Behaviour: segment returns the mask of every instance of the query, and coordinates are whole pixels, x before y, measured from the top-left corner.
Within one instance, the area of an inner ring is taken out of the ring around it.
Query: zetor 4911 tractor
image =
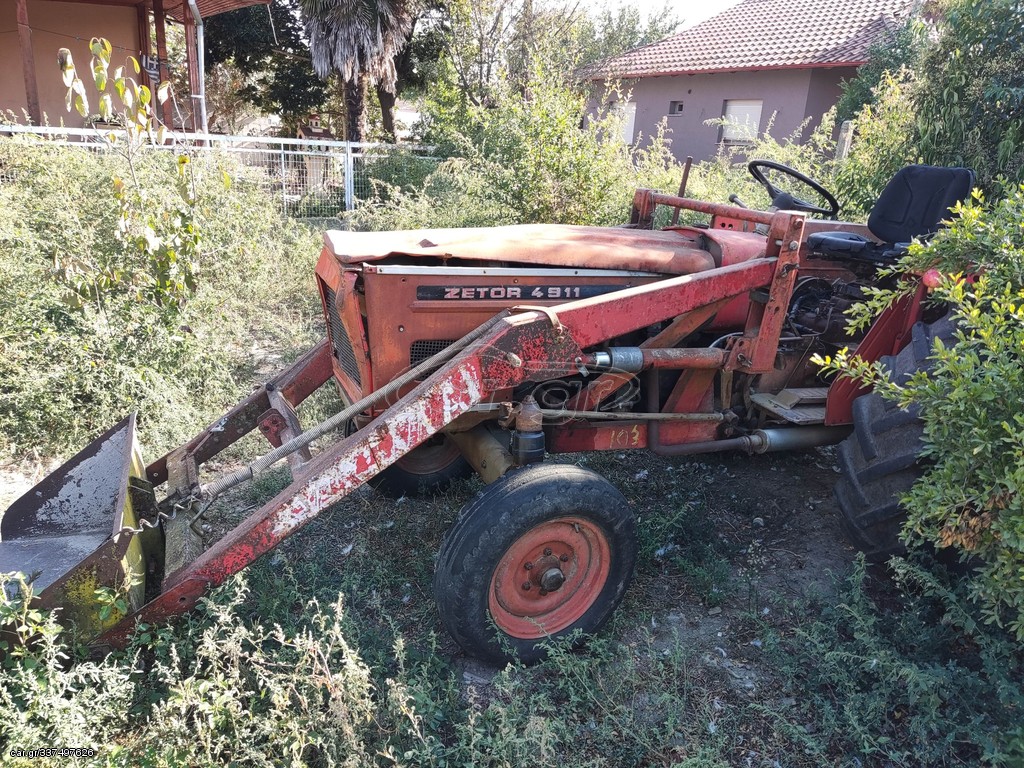
[[[99,646],[124,644],[137,621],[158,622],[191,608],[207,591],[261,556],[365,481],[392,495],[428,491],[474,470],[488,485],[464,510],[442,544],[433,584],[442,621],[467,652],[488,659],[537,659],[545,638],[592,632],[611,615],[628,585],[636,556],[633,515],[618,490],[594,472],[557,461],[557,453],[645,448],[669,457],[738,449],[753,454],[843,442],[837,493],[848,530],[860,547],[879,557],[898,547],[898,494],[914,480],[920,427],[912,414],[894,410],[850,380],[824,381],[810,357],[848,346],[904,375],[924,364],[933,336],[949,333],[948,324],[922,302],[923,290],[890,309],[859,337],[849,337],[843,313],[911,238],[930,233],[974,184],[970,170],[913,166],[900,171],[879,199],[867,226],[808,218],[807,213],[835,218],[839,203],[820,184],[783,165],[754,160],[749,169],[773,197],[769,212],[715,204],[639,190],[627,225],[617,228],[542,225],[371,233],[328,232],[316,271],[326,319],[327,340],[181,447],[145,467],[135,446],[133,416],[110,430],[14,504],[0,523],[0,570],[33,573],[38,604],[57,607]],[[291,462],[292,484],[216,542],[205,541],[203,518],[213,498],[284,458]],[[244,469],[214,480],[200,475],[203,463],[254,428],[263,433],[274,449]],[[303,432],[294,407],[333,377],[347,405],[325,422]],[[100,612],[93,595],[100,585],[126,590],[127,612]],[[779,189],[780,175],[808,186],[825,201],[820,207]],[[653,229],[661,205],[704,223]],[[330,441],[314,456],[308,446],[325,435]]]

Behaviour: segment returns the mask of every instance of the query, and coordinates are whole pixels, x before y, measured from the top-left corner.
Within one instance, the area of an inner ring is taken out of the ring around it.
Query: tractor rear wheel
[[[453,441],[443,434],[439,434],[419,446],[369,481],[374,488],[393,498],[426,496],[445,489],[454,481],[472,476],[473,471]]]
[[[515,659],[530,664],[545,655],[544,640],[568,637],[578,630],[584,635],[595,632],[613,613],[629,584],[636,559],[635,520],[624,498],[615,487],[594,472],[573,465],[534,465],[508,474],[489,485],[467,505],[443,542],[434,579],[435,596],[443,623],[466,653],[498,664]]]
[[[924,427],[916,405],[906,410],[873,392],[859,397],[853,404],[854,433],[839,446],[839,462],[843,477],[836,483],[835,492],[845,531],[854,544],[874,563],[907,551],[899,536],[907,516],[898,501],[925,472],[920,460]],[[953,336],[954,324],[945,318],[930,324],[918,323],[913,327],[911,342],[898,354],[880,359],[895,382],[904,383],[914,372],[931,368],[930,356],[935,338],[948,342]]]

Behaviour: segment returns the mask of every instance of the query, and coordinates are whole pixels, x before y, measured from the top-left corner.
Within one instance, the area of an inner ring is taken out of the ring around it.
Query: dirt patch
[[[810,599],[825,599],[834,592],[836,578],[848,573],[856,553],[841,530],[832,488],[839,476],[834,448],[828,447],[797,453],[748,457],[737,453],[672,460],[646,455],[642,468],[631,470],[633,478],[628,487],[641,505],[683,501],[696,506],[720,545],[715,548],[727,573],[714,586],[668,569],[651,577],[639,576],[635,594],[627,598],[645,603],[650,614],[642,631],[653,634],[652,651],[665,652],[679,644],[717,676],[723,702],[731,692],[747,698],[768,697],[774,707],[779,701],[775,674],[763,658],[764,639],[758,635],[758,624],[785,625],[790,612]],[[670,531],[664,531],[665,538],[654,557],[674,544],[684,548],[685,542],[669,539]]]
[[[0,520],[3,513],[8,507],[58,466],[58,462],[54,460],[47,460],[36,458],[25,458],[20,460],[0,463]]]

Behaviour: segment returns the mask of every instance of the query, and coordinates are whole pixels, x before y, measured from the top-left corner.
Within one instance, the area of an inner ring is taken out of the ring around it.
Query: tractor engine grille
[[[333,290],[327,285],[323,284],[328,316],[328,333],[332,346],[332,350],[342,369],[352,380],[356,385],[361,386],[359,370],[351,341],[341,321],[336,302],[336,296]]]
[[[420,340],[412,343],[410,349],[410,366],[415,366],[445,349],[457,340]]]

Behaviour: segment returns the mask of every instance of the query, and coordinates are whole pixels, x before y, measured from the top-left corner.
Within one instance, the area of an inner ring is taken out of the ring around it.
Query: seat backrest
[[[872,210],[868,219],[868,227],[875,236],[887,243],[902,243],[937,231],[941,221],[948,217],[949,209],[958,202],[968,199],[975,182],[974,172],[968,168],[954,167],[950,168],[924,165],[910,165],[901,169],[886,186]]]

